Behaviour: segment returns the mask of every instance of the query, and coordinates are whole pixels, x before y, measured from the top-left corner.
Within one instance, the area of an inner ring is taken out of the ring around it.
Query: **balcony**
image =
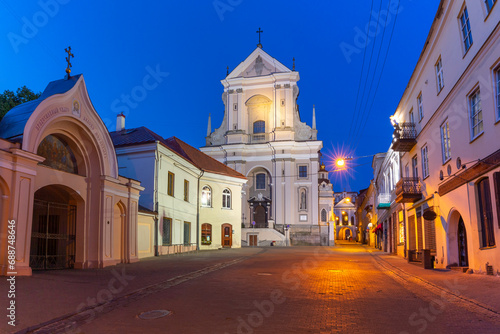
[[[404,177],[396,184],[396,203],[412,203],[422,198],[422,193],[420,179],[416,178]]]
[[[391,195],[389,194],[379,194],[377,200],[377,209],[381,210],[385,209],[389,209],[391,204]]]
[[[394,124],[395,128],[393,135],[394,139],[393,138],[392,148],[394,151],[403,152],[408,152],[415,146],[416,142],[416,138],[417,134],[415,124],[411,122],[404,122],[399,124],[398,123]]]

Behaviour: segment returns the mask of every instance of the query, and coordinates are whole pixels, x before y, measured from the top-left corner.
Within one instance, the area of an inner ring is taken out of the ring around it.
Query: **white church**
[[[323,144],[317,137],[315,113],[313,108],[312,127],[301,121],[297,103],[299,74],[295,69],[291,70],[264,51],[260,42],[256,49],[225,78],[221,82],[224,87],[222,99],[225,106],[223,121],[219,128],[212,131],[210,115],[205,145],[200,150],[246,176],[248,180],[242,191],[242,246],[257,246],[268,245],[273,242],[277,245],[328,245],[333,239],[333,191],[328,213],[322,213],[324,220],[320,220],[319,179],[321,149]],[[321,210],[325,210],[325,205],[321,205]]]

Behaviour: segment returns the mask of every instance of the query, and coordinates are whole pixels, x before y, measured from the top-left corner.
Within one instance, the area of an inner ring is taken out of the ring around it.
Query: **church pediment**
[[[292,71],[272,57],[260,48],[257,48],[239,65],[228,75],[227,79],[237,78],[242,77],[246,78],[249,77],[266,76],[273,73],[291,72]]]

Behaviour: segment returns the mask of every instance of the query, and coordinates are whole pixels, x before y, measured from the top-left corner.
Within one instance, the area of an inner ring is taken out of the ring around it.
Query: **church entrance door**
[[[223,224],[222,227],[222,247],[229,248],[232,246],[232,225],[228,224]]]
[[[258,240],[257,235],[249,235],[249,246],[257,246],[258,244]]]
[[[254,214],[255,227],[258,228],[265,228],[267,227],[266,216],[266,210],[263,206],[259,205],[255,207]]]

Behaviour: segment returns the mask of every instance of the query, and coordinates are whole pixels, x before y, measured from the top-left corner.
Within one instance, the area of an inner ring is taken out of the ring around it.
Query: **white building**
[[[458,1],[442,0],[421,55],[394,115],[395,136],[392,148],[396,151],[402,152],[401,163],[403,178],[396,186],[396,201],[404,205],[402,212],[406,223],[406,247],[411,251],[429,250],[435,242],[434,265],[441,268],[458,266],[486,272],[486,265],[491,266],[494,272],[500,269],[500,250],[496,245],[500,240],[500,27],[500,9],[495,0],[477,1]]]
[[[297,102],[299,73],[289,69],[264,51],[259,46],[221,82],[224,87],[222,98],[225,107],[222,125],[212,133],[209,121],[205,147],[200,150],[247,176],[249,181],[245,187],[242,202],[243,215],[241,219],[242,224],[249,229],[243,229],[243,243],[248,245],[267,244],[271,241],[286,243],[285,233],[289,232],[292,244],[319,244],[321,231],[318,216],[318,186],[319,152],[322,147],[322,142],[317,140],[314,115],[312,128],[301,121]]]
[[[357,192],[347,192],[343,191],[345,192],[335,194],[334,215],[335,215],[336,227],[335,235],[337,240],[350,240],[348,239],[357,240],[357,229],[356,208],[355,204],[357,197]]]
[[[334,195],[333,186],[330,182],[328,175],[328,171],[326,170],[325,166],[322,162],[318,173],[319,201],[319,209],[320,225],[324,229],[328,231],[328,239],[325,234],[323,241],[322,239],[321,242],[322,245],[328,245],[333,246],[334,244],[335,223],[334,212]]]
[[[125,129],[124,115],[117,115],[117,131],[110,133],[116,150],[119,168],[121,173],[135,179],[143,180],[145,188],[140,203],[139,236],[139,252],[142,257],[151,256],[155,253],[159,255],[189,251],[197,249],[215,249],[223,247],[240,247],[241,225],[241,197],[242,185],[247,181],[244,176],[225,165],[213,159],[175,137],[165,139],[145,127]]]

